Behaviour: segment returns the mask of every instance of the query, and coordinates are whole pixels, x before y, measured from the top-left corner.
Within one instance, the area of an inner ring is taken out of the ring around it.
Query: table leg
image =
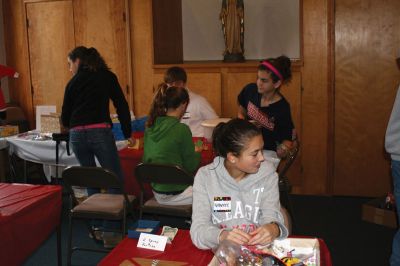
[[[24,172],[23,170],[24,174],[24,183],[27,183],[27,162],[28,161],[24,160]]]

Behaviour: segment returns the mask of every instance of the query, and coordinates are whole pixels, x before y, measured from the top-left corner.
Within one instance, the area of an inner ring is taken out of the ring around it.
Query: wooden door
[[[395,59],[398,55],[400,35],[400,1],[396,0],[377,1],[373,0],[336,0],[335,27],[335,98],[334,167],[333,194],[341,195],[380,196],[391,190],[390,163],[384,152],[384,139],[386,128],[400,76],[395,64]]]
[[[76,46],[81,45],[89,47],[95,47],[103,57],[110,68],[117,76],[126,98],[132,109],[133,99],[130,99],[131,95],[130,64],[130,52],[127,25],[128,13],[125,0],[79,0],[73,2],[75,33]]]
[[[26,8],[28,39],[33,105],[57,105],[57,112],[61,112],[62,103],[66,84],[71,79],[71,74],[67,65],[67,54],[74,46],[74,33],[73,24],[72,1],[54,1],[50,2],[41,2],[27,3]]]

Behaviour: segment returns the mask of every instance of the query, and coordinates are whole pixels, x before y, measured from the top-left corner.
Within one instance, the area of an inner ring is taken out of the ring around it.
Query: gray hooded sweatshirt
[[[399,161],[400,161],[400,88],[399,86],[397,93],[388,125],[386,132],[385,141],[385,148],[387,152],[391,155],[392,160]]]
[[[192,241],[197,248],[204,249],[212,249],[217,247],[219,243],[219,236],[222,230],[231,230],[234,228],[239,228],[246,232],[250,232],[254,230],[259,226],[272,222],[276,222],[280,228],[281,234],[279,238],[284,238],[288,236],[288,230],[284,225],[284,221],[280,209],[278,182],[278,176],[272,164],[267,161],[262,162],[259,171],[255,174],[250,174],[238,182],[231,177],[224,165],[224,157],[215,157],[214,162],[199,169],[195,177],[193,188],[193,206],[192,223],[190,231]]]

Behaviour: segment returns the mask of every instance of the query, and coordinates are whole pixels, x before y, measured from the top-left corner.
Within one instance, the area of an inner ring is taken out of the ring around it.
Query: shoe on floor
[[[105,232],[101,231],[94,230],[91,232],[89,232],[89,236],[91,239],[95,239],[97,241],[103,241],[103,233]]]
[[[115,232],[104,232],[103,235],[103,240],[104,248],[113,248],[119,244],[119,242],[121,242],[123,238],[123,236],[121,233]]]

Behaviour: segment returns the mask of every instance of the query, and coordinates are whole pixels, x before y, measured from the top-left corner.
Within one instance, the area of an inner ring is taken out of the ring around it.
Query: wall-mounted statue
[[[245,60],[244,55],[244,5],[243,0],[222,0],[222,6],[220,16],[225,43],[224,60],[226,62],[241,62]]]

